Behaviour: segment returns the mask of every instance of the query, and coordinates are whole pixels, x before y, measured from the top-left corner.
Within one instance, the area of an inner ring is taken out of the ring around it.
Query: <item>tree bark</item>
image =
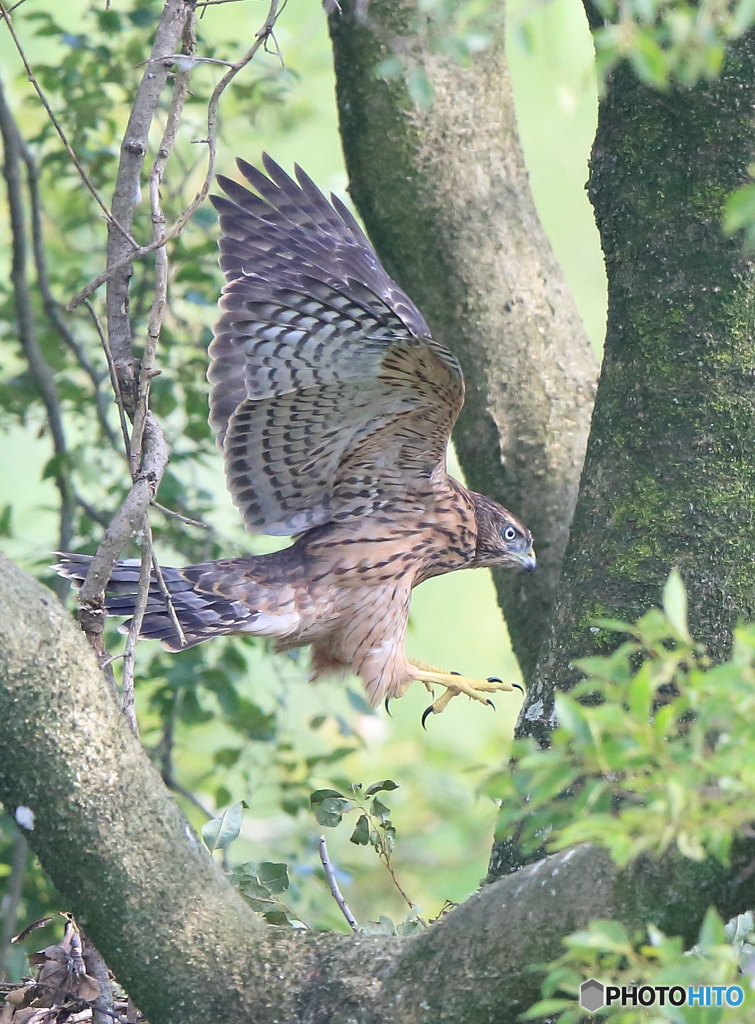
[[[658,863],[645,859],[620,873],[605,851],[586,845],[555,855],[487,887],[422,933],[409,939],[302,933],[266,926],[247,908],[185,821],[112,698],[85,638],[51,592],[0,556],[0,798],[11,812],[28,806],[36,818],[28,840],[64,899],[120,981],[153,1024],[221,1024],[360,1020],[364,1024],[498,1024],[512,1019],[539,997],[539,977],[529,966],[559,955],[561,936],[599,917],[616,917],[634,929],[649,921],[692,942],[709,903],[728,917],[755,903],[755,876],[743,870],[755,854],[753,842],[737,844],[728,870],[713,862],[698,864],[673,855]]]
[[[457,354],[466,376],[467,402],[453,437],[469,485],[497,499],[523,519],[533,532],[540,567],[532,579],[496,572],[495,581],[516,654],[527,677],[534,666],[555,592],[578,486],[598,367],[572,298],[536,214],[519,143],[504,48],[503,15],[494,27],[494,46],[464,66],[434,52],[412,23],[420,14],[417,0],[344,0],[330,16],[341,132],[352,196],[384,264],[422,310],[434,334]],[[435,93],[430,111],[416,109],[402,80],[383,82],[374,73],[380,62],[396,54],[424,69]]]
[[[546,741],[552,728],[554,691],[571,687],[579,676],[573,659],[614,649],[618,635],[595,627],[596,617],[634,620],[659,599],[670,568],[679,567],[689,592],[691,631],[717,661],[726,656],[735,622],[755,617],[755,376],[753,263],[743,255],[740,240],[725,238],[720,225],[726,195],[745,181],[755,150],[755,33],[751,33],[729,51],[719,81],[659,92],[641,84],[628,66],[616,70],[601,101],[589,186],[606,260],[609,299],[606,347],[582,481],[553,618],[516,732]],[[491,878],[520,863],[509,847],[498,845],[491,861]]]

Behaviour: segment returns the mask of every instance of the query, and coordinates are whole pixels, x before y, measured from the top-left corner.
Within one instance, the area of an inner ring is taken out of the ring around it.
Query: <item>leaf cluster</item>
[[[750,754],[755,744],[755,625],[742,626],[735,631],[731,660],[712,668],[702,648],[691,640],[686,625],[686,598],[677,572],[666,585],[663,611],[653,608],[634,625],[601,619],[599,627],[628,633],[630,638],[609,656],[586,658],[576,663],[586,676],[577,687],[556,699],[557,724],[549,749],[539,749],[531,738],[514,742],[515,771],[502,771],[487,782],[487,792],[500,802],[497,836],[516,836],[528,851],[544,846],[552,852],[587,840],[607,848],[620,866],[644,852],[659,856],[673,844],[686,857],[699,861],[710,855],[726,865],[733,839],[752,823],[755,803],[755,765]]]
[[[640,80],[656,88],[665,89],[673,85],[692,87],[700,81],[714,79],[720,72],[727,46],[742,36],[755,22],[755,4],[750,0],[701,0],[697,3],[677,0],[594,0],[594,6],[604,20],[604,25],[593,32],[599,76],[603,81],[619,62],[628,61]]]
[[[741,972],[751,968],[752,956],[748,948],[753,937],[753,914],[743,914],[725,925],[712,907],[704,919],[697,944],[692,951],[685,951],[681,939],[667,936],[653,926],[648,927],[647,937],[632,937],[621,923],[611,920],[593,920],[587,929],[573,933],[563,939],[567,951],[553,963],[544,966],[547,972],[542,985],[543,998],[518,1018],[523,1021],[547,1018],[560,1024],[578,1024],[585,1019],[585,1013],[578,1004],[579,987],[583,981],[594,978],[606,985],[629,986],[655,985],[676,986],[739,985],[746,990],[750,985]],[[755,1021],[755,1004],[746,996],[743,1004],[737,1008],[657,1005],[652,1010],[652,1020],[657,1024],[749,1024]],[[601,1019],[609,1019],[617,1024],[646,1024],[651,1010],[614,1005],[601,1011]]]

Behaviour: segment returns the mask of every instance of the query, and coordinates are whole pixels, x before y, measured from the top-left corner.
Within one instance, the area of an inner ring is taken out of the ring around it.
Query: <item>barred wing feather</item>
[[[250,530],[289,535],[329,521],[365,515],[399,496],[415,495],[420,502],[430,496],[434,475],[445,472],[445,446],[463,401],[463,381],[457,361],[446,348],[433,340],[419,311],[383,269],[356,221],[336,199],[332,206],[298,167],[296,183],[269,158],[264,159],[269,178],[241,160],[238,167],[260,195],[224,177],[218,180],[229,198],[214,197],[221,223],[221,265],[226,278],[214,340],[210,346],[211,418],[225,457],[229,488]]]

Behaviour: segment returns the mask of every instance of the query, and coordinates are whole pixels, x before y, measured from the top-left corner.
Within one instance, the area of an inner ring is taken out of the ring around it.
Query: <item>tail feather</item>
[[[180,651],[216,636],[238,631],[241,619],[250,612],[244,608],[241,616],[235,602],[211,592],[203,593],[195,590],[197,579],[205,566],[198,565],[179,569],[164,567],[162,572],[176,617],[184,633],[185,643],[181,639],[171,616],[169,604],[161,590],[154,572],[151,576],[146,609],[139,635],[139,639],[158,639],[167,650]],[[116,562],[106,589],[105,610],[108,616],[132,616],[135,610],[140,572],[140,562],[137,558]],[[85,578],[93,556],[79,554],[59,553],[60,560],[53,567],[59,575],[70,580],[73,587],[79,590]],[[128,619],[118,627],[120,632],[127,633],[132,620]]]

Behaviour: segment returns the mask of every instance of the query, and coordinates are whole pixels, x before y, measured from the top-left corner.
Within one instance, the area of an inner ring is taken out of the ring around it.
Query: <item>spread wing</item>
[[[354,218],[335,196],[330,204],[299,167],[296,182],[269,158],[263,157],[268,176],[240,159],[237,166],[260,195],[221,175],[217,178],[228,198],[213,197],[221,222],[220,261],[226,280],[210,349],[211,421],[224,454],[229,489],[250,530],[274,534],[292,534],[329,521],[363,516],[401,497],[431,498],[433,477],[444,472],[446,443],[463,401],[463,378],[456,358],[432,337],[418,309],[387,275]]]

